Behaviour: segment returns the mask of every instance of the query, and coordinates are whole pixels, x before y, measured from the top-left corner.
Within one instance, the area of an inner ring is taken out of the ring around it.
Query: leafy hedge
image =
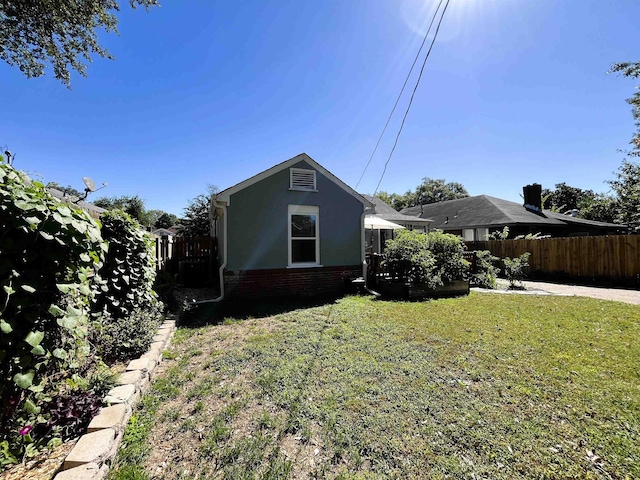
[[[435,288],[453,280],[467,279],[469,271],[469,263],[463,258],[464,244],[460,237],[437,230],[427,234],[406,230],[401,230],[396,234],[396,238],[385,242],[384,262],[387,266],[392,277],[397,280],[426,284],[429,288]]]
[[[108,245],[101,238],[99,225],[81,210],[53,199],[41,183],[32,181],[8,165],[0,163],[0,282],[2,286],[0,293],[0,440],[18,431],[26,436],[35,423],[45,423],[39,404],[50,399],[49,395],[63,378],[82,371],[90,359],[89,344],[86,337],[89,320],[89,306],[92,293],[90,278],[101,266]],[[9,447],[3,443],[0,454]]]
[[[109,246],[103,267],[100,272],[101,278],[98,283],[93,309],[97,312],[105,311],[114,318],[122,318],[127,316],[137,309],[154,309],[158,303],[158,299],[153,289],[153,284],[156,276],[153,243],[150,237],[133,218],[122,210],[114,210],[101,215],[102,226],[101,233],[103,239],[107,241]]]
[[[98,355],[108,358],[129,359],[145,350],[149,345],[159,323],[161,312],[160,305],[152,288],[155,275],[153,252],[149,238],[126,213],[115,212],[104,215],[102,225],[74,205],[64,203],[50,196],[42,183],[33,181],[0,159],[0,334],[0,467],[36,453],[39,448],[52,445],[84,428],[100,404],[100,393],[111,381]]]
[[[115,210],[104,214],[101,218],[103,223],[102,232],[103,238],[108,241],[109,247],[101,273],[94,305],[95,319],[92,324],[91,337],[98,354],[106,360],[121,360],[134,357],[144,352],[149,346],[158,327],[161,314],[161,305],[153,288],[156,275],[155,268],[155,259],[152,240],[142,229],[136,220],[122,210]]]

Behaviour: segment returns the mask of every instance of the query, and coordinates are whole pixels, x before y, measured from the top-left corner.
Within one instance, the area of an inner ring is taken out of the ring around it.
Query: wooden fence
[[[515,240],[476,242],[467,242],[467,247],[471,250],[488,250],[497,257],[517,257],[526,252],[530,252],[530,273],[545,276],[572,277],[588,279],[607,279],[640,285],[640,235],[620,235],[618,236],[596,236],[552,238],[533,240]]]
[[[195,238],[175,237],[162,237],[156,238],[156,270],[178,275],[178,283],[194,286],[205,283],[211,279],[211,273],[217,252],[215,238],[208,236]]]

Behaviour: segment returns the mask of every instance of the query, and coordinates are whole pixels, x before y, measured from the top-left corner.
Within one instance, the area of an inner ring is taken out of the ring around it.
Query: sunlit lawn
[[[375,301],[367,297],[350,297],[323,306],[298,309],[275,316],[241,320],[228,318],[220,325],[179,329],[164,362],[166,369],[142,403],[127,432],[112,478],[509,478],[640,478],[640,307],[582,298],[473,294],[468,297],[419,303]]]

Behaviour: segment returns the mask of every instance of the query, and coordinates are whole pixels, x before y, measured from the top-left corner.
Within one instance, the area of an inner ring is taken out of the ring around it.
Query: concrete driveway
[[[605,300],[617,301],[630,304],[640,305],[640,290],[610,288],[592,287],[534,281],[524,281],[525,290],[504,290],[508,285],[507,281],[502,279],[498,279],[498,290],[476,289],[485,292],[523,294],[562,295],[567,296],[582,296]]]

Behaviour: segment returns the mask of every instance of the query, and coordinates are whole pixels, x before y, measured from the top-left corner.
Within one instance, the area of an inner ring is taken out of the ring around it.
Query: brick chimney
[[[542,190],[542,185],[535,183],[534,184],[523,186],[524,202],[524,206],[529,210],[537,212],[542,212],[542,198],[541,194]]]

